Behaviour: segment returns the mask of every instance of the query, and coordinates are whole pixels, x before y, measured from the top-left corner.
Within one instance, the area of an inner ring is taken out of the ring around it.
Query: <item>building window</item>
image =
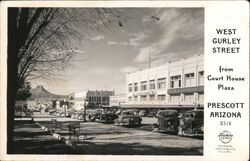
[[[143,81],[142,83],[141,81],[141,91],[147,90],[147,81]]]
[[[132,97],[128,97],[128,101],[132,101]]]
[[[129,84],[128,90],[130,91],[128,92],[132,92],[132,84]]]
[[[138,101],[138,96],[134,96],[134,101]]]
[[[180,102],[180,95],[171,95],[170,97],[170,101],[173,102]]]
[[[166,89],[166,78],[161,78],[159,79],[158,80],[158,89]]]
[[[150,90],[154,90],[155,88],[155,80],[150,80],[149,88]]]
[[[157,98],[157,100],[162,101],[166,100],[166,95],[158,95]]]
[[[188,87],[195,86],[195,84],[194,73],[187,73],[189,74],[185,74],[185,87]]]
[[[187,94],[184,96],[184,100],[187,101],[193,101],[193,94]]]
[[[134,91],[138,91],[138,83],[134,83]]]
[[[199,94],[198,97],[198,101],[200,102],[204,102],[204,94]]]
[[[142,95],[141,97],[141,101],[147,101],[147,95]]]
[[[204,85],[204,71],[200,71],[199,74],[199,85]]]
[[[149,95],[149,101],[155,101],[155,95]]]
[[[169,87],[174,88],[180,88],[181,86],[181,75],[176,75],[178,76],[173,76],[169,79],[171,79],[171,84],[170,82],[171,86]]]

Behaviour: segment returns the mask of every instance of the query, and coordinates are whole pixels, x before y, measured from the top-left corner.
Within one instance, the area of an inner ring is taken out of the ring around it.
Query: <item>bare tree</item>
[[[120,10],[109,8],[87,9],[43,8],[8,8],[8,59],[7,68],[8,72],[7,99],[7,132],[8,136],[7,139],[8,143],[7,148],[7,153],[12,153],[13,134],[14,122],[14,107],[18,89],[22,87],[23,83],[32,79],[41,78],[45,78],[45,79],[57,77],[57,71],[63,71],[70,65],[70,61],[74,55],[77,48],[74,44],[74,40],[82,39],[82,30],[87,34],[90,31],[94,29],[102,30],[103,25],[104,27],[109,28],[108,24],[117,21],[120,26],[122,26],[122,21],[126,20],[126,16],[120,16],[124,14]]]

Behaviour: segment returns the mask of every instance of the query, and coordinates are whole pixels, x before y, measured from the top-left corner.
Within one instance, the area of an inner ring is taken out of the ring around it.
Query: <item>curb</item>
[[[36,122],[34,123],[37,125],[45,131],[50,133],[53,137],[60,141],[62,141],[65,145],[69,146],[75,150],[76,149],[76,145],[73,141],[69,140],[62,136],[56,133],[55,134],[55,130],[50,129],[44,126],[43,126],[40,124]]]

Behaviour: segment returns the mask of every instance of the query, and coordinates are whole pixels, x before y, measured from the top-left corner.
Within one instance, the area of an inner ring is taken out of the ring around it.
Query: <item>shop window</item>
[[[147,81],[143,81],[142,83],[141,81],[141,91],[147,90]]]
[[[170,77],[170,87],[173,88],[180,88],[181,86],[181,75],[176,75],[178,76],[174,76]]]
[[[157,98],[157,100],[162,101],[166,100],[166,95],[158,95]]]
[[[192,95],[194,94],[185,94],[184,98],[186,102],[187,101],[193,101],[194,96]]]
[[[138,91],[138,83],[134,83],[134,91]]]
[[[147,101],[147,95],[142,95],[141,97],[141,101]]]
[[[150,88],[149,86],[150,90],[154,90],[155,88],[155,80],[150,80],[150,85],[149,83]]]
[[[158,80],[158,89],[166,89],[166,78],[161,78],[159,79]]]
[[[171,95],[170,97],[170,101],[173,102],[180,102],[180,95]]]
[[[132,84],[129,84],[128,89],[129,92],[132,92]]]
[[[138,96],[134,96],[134,101],[138,101]]]
[[[198,77],[199,81],[199,85],[201,85],[199,86],[204,85],[204,71],[200,71],[199,74],[199,79]]]
[[[149,95],[149,101],[155,101],[155,95]]]
[[[185,87],[188,87],[195,86],[195,82],[194,73],[187,73],[189,74],[185,74]]]
[[[132,97],[128,97],[128,101],[132,101]]]

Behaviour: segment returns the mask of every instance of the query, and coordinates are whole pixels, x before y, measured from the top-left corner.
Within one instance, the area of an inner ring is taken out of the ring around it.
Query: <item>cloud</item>
[[[151,58],[152,61],[154,58],[154,63],[160,63],[156,65],[160,65],[167,61],[177,60],[184,57],[189,57],[197,53],[203,54],[204,42],[204,9],[173,9],[168,9],[162,10],[157,16],[161,19],[155,23],[151,23],[148,19],[144,18],[143,22],[148,24],[144,25],[149,31],[147,41],[145,40],[144,46],[147,44],[148,47],[142,47],[134,59],[134,62],[141,63],[146,62],[148,59],[149,48],[150,48]]]
[[[106,67],[96,66],[96,67],[89,69],[89,71],[91,74],[100,75],[106,75],[111,73],[115,70],[112,68]]]
[[[127,73],[134,72],[138,70],[136,67],[130,66],[128,66],[121,69],[122,74],[123,73]]]
[[[107,44],[110,45],[124,45],[122,46],[127,45],[128,45],[128,43],[124,41],[107,41]]]
[[[136,47],[140,45],[144,39],[148,36],[145,32],[141,32],[137,33],[133,33],[128,35],[132,37],[129,39],[129,45],[134,46]]]
[[[148,60],[149,56],[149,48],[147,47],[142,47],[144,48],[140,48],[139,53],[133,61],[137,63],[142,63]]]
[[[118,43],[114,41],[108,41],[107,44],[112,45],[117,45]]]
[[[69,50],[70,52],[81,53],[86,53],[86,51],[80,50]]]
[[[89,38],[93,41],[98,41],[104,39],[104,36],[102,35],[99,35]]]

